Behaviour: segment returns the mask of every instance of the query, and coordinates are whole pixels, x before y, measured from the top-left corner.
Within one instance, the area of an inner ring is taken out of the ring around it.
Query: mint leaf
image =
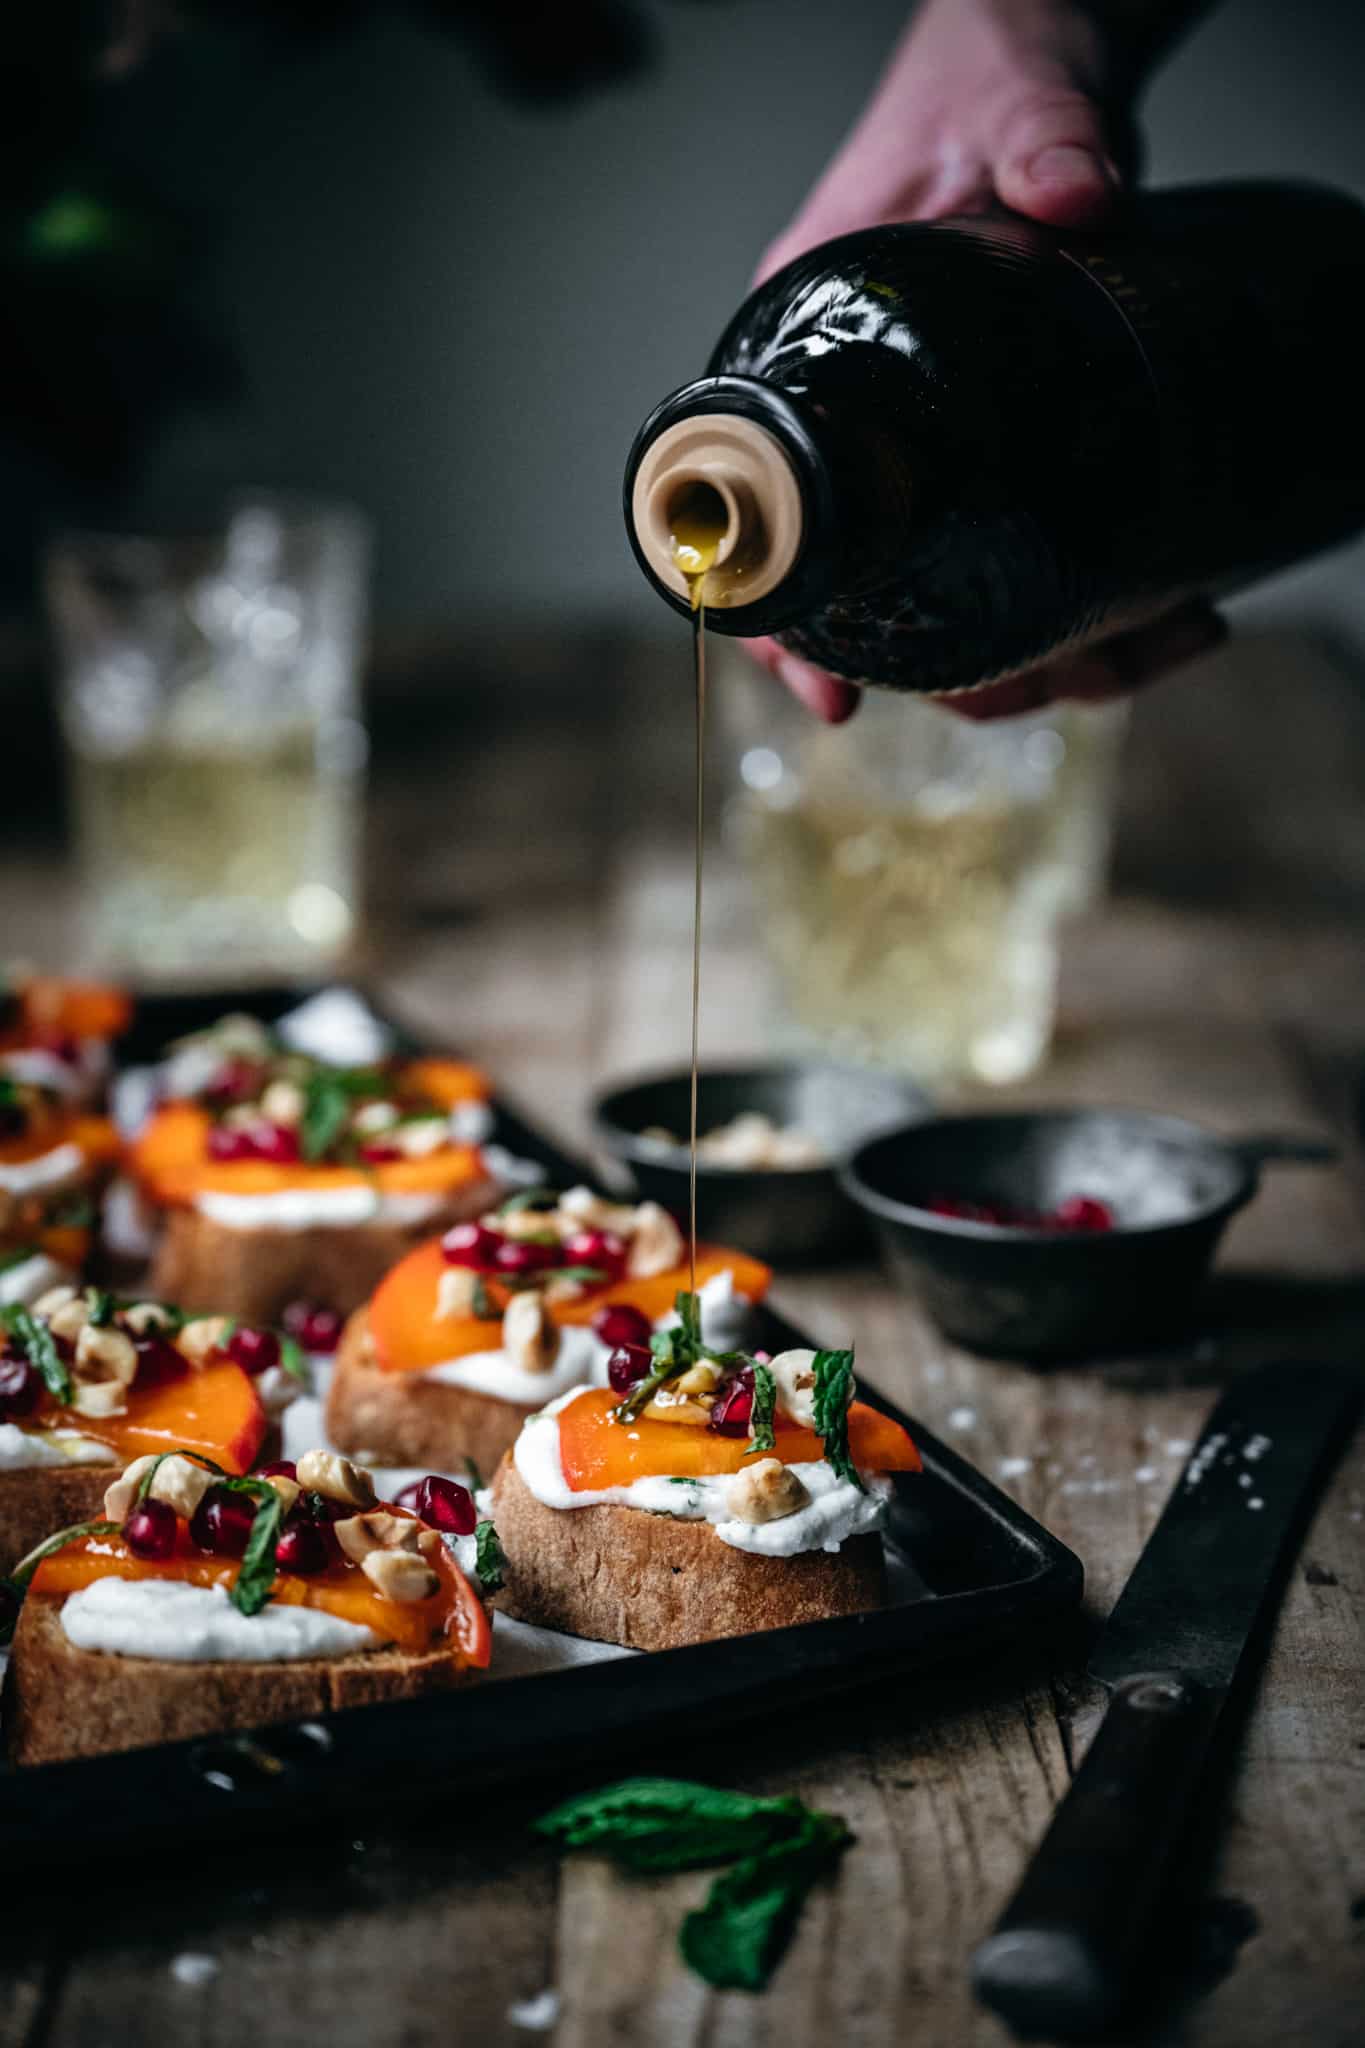
[[[219,1482],[230,1490],[254,1496],[259,1504],[230,1596],[233,1605],[246,1617],[254,1616],[267,1604],[276,1574],[276,1546],[283,1526],[284,1506],[282,1499],[268,1481],[230,1478]]]
[[[467,1455],[463,1458],[462,1463],[467,1475],[467,1481],[472,1491],[477,1492],[483,1490],[484,1483],[477,1464],[473,1458]]]
[[[91,1287],[86,1289],[86,1298],[89,1311],[88,1320],[91,1327],[105,1327],[112,1323],[115,1312],[115,1297],[111,1291]]]
[[[787,1948],[809,1890],[836,1862],[853,1837],[840,1817],[807,1811],[797,1833],[742,1860],[714,1881],[704,1905],[686,1916],[679,1934],[680,1953],[691,1969],[714,1987],[761,1991]]]
[[[472,1304],[474,1316],[479,1319],[487,1320],[495,1317],[497,1313],[496,1306],[489,1293],[487,1285],[482,1275],[476,1273],[472,1293]]]
[[[321,1160],[341,1136],[349,1121],[352,1096],[342,1075],[328,1068],[315,1068],[308,1075],[304,1088],[304,1107],[299,1128],[300,1148],[304,1161],[315,1162]]]
[[[527,1211],[553,1211],[558,1205],[559,1197],[556,1191],[542,1185],[533,1188],[520,1191],[506,1198],[498,1207],[495,1213],[505,1215],[520,1213]]]
[[[644,1777],[629,1779],[564,1803],[535,1823],[535,1831],[555,1841],[565,1850],[586,1849],[606,1854],[623,1867],[640,1874],[672,1872],[748,1856],[796,1836],[805,1824],[806,1809],[796,1798],[765,1799],[683,1780]]]
[[[652,1333],[649,1346],[656,1362],[651,1371],[640,1380],[613,1413],[618,1421],[636,1419],[661,1386],[698,1361],[703,1354],[699,1295],[680,1289],[675,1298],[675,1308],[679,1319],[677,1325]]]
[[[156,1475],[168,1458],[179,1456],[206,1469],[222,1479],[229,1477],[225,1469],[203,1454],[194,1451],[181,1449],[157,1454],[138,1479],[134,1502],[138,1504],[147,1498]]]
[[[503,1584],[507,1561],[492,1521],[485,1518],[478,1523],[476,1529],[476,1574],[486,1596],[496,1593]]]
[[[280,1337],[280,1365],[287,1374],[305,1388],[311,1387],[311,1374],[302,1348],[297,1341],[288,1335]]]
[[[813,1358],[814,1388],[814,1428],[823,1440],[825,1457],[838,1476],[852,1484],[860,1491],[866,1490],[849,1452],[847,1412],[853,1393],[853,1350],[817,1351]]]
[[[10,1271],[39,1255],[38,1248],[32,1245],[21,1245],[0,1256],[0,1275]]]
[[[759,1452],[772,1452],[776,1448],[774,1431],[777,1389],[775,1379],[767,1364],[754,1359],[751,1363],[754,1382],[750,1429],[750,1439],[745,1452],[746,1456]]]
[[[0,1316],[0,1321],[22,1353],[38,1372],[55,1400],[63,1405],[69,1405],[72,1395],[72,1385],[69,1372],[58,1351],[56,1342],[48,1326],[33,1316],[27,1308],[16,1304],[7,1307]]]

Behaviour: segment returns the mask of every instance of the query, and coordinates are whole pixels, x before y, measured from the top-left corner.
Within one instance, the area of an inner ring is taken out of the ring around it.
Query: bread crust
[[[876,1534],[855,1536],[835,1552],[811,1551],[786,1559],[755,1556],[721,1542],[709,1525],[610,1504],[563,1511],[546,1506],[529,1491],[508,1454],[493,1482],[494,1517],[509,1565],[498,1609],[518,1619],[575,1635],[644,1650],[657,1650],[874,1609],[886,1601],[883,1545]]]
[[[434,1381],[421,1373],[384,1371],[376,1360],[367,1310],[362,1308],[349,1318],[336,1355],[326,1409],[328,1438],[342,1451],[367,1463],[395,1466],[421,1465],[456,1473],[470,1459],[480,1474],[490,1474],[515,1441],[525,1419],[543,1404],[525,1405]]]
[[[118,1460],[103,1465],[73,1465],[10,1471],[0,1474],[0,1576],[9,1572],[28,1552],[47,1537],[74,1524],[102,1518],[105,1491],[123,1469]]]
[[[35,1765],[232,1732],[453,1688],[469,1681],[477,1674],[457,1668],[447,1649],[434,1650],[418,1657],[390,1648],[339,1658],[292,1662],[191,1664],[82,1650],[70,1643],[60,1625],[61,1600],[31,1595],[21,1612],[4,1686],[7,1746],[16,1764]]]
[[[368,1299],[388,1270],[417,1245],[455,1222],[484,1213],[499,1196],[498,1183],[488,1178],[460,1188],[438,1213],[413,1226],[380,1221],[352,1226],[286,1230],[230,1228],[190,1207],[168,1209],[152,1265],[151,1292],[197,1312],[223,1313],[258,1322],[278,1322],[288,1304],[299,1299],[321,1302],[347,1315]]]

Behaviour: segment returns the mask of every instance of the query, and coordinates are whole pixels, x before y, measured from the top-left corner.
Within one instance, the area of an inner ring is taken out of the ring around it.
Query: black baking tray
[[[1078,1604],[1084,1577],[1077,1557],[947,1446],[860,1379],[859,1395],[911,1430],[923,1459],[923,1472],[896,1478],[888,1534],[908,1596],[874,1612],[475,1685],[456,1693],[359,1709],[322,1719],[73,1763],[0,1771],[0,1863],[11,1869],[69,1871],[70,1841],[77,1831],[84,1855],[104,1841],[126,1845],[134,1815],[137,1836],[248,1833],[324,1822],[343,1808],[349,1825],[366,1815],[424,1814],[499,1782],[621,1764],[675,1733],[682,1712],[692,1728],[791,1710],[803,1702],[861,1686],[903,1681],[926,1665],[1036,1633]],[[222,999],[199,998],[196,1011],[158,1000],[156,1029],[126,1045],[124,1058],[138,1059],[223,1010]],[[584,1179],[586,1169],[514,1116],[498,1112],[501,1139],[560,1178]],[[797,1330],[766,1306],[758,1312],[757,1341],[773,1353],[803,1342]],[[270,1015],[287,1006],[244,991],[232,1005]]]

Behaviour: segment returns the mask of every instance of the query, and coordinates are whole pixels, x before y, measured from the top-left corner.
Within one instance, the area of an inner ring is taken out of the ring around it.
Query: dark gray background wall
[[[731,0],[711,7],[653,4],[662,57],[645,77],[560,110],[531,110],[497,97],[459,46],[411,27],[386,26],[338,39],[303,58],[268,62],[231,44],[190,43],[163,54],[128,106],[145,155],[221,220],[222,244],[209,277],[249,378],[250,401],[230,418],[182,423],[152,467],[153,492],[219,475],[293,482],[354,497],[375,516],[380,538],[377,597],[381,621],[453,623],[514,611],[520,620],[655,613],[622,539],[617,497],[623,457],[636,423],[665,390],[698,370],[764,244],[789,214],[857,111],[906,12],[900,0]],[[1155,182],[1248,173],[1312,174],[1365,193],[1365,7],[1356,0],[1228,0],[1170,64],[1149,98],[1150,175]],[[1311,616],[1365,635],[1365,549],[1356,548],[1274,586],[1253,608]]]

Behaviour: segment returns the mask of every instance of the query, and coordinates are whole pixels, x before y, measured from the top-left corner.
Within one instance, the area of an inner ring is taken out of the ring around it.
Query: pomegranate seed
[[[1063,1200],[1048,1220],[1063,1228],[1080,1232],[1105,1232],[1113,1229],[1115,1219],[1109,1206],[1099,1199],[1078,1195]]]
[[[257,1476],[262,1478],[283,1477],[297,1483],[297,1468],[295,1462],[290,1460],[278,1460],[257,1468]]]
[[[623,1272],[627,1255],[627,1247],[623,1239],[613,1232],[589,1229],[577,1232],[565,1242],[562,1252],[563,1263],[594,1268],[603,1271],[608,1278],[617,1278]]]
[[[645,1346],[628,1343],[617,1346],[608,1360],[608,1378],[611,1389],[623,1398],[653,1369],[654,1360],[651,1351]]]
[[[474,1270],[488,1272],[493,1271],[498,1251],[504,1243],[502,1237],[481,1223],[471,1221],[458,1224],[446,1233],[441,1240],[442,1255],[446,1263]]]
[[[771,1362],[771,1354],[765,1350],[760,1349],[753,1352],[752,1356],[755,1362],[767,1364]]]
[[[367,1164],[376,1165],[392,1163],[403,1158],[404,1154],[399,1147],[381,1140],[365,1142],[359,1148],[359,1156]]]
[[[140,1558],[161,1560],[170,1557],[175,1547],[177,1531],[177,1518],[173,1509],[166,1502],[146,1498],[131,1510],[123,1526],[123,1537],[130,1550]]]
[[[240,1057],[225,1060],[204,1092],[204,1099],[213,1104],[231,1105],[251,1100],[258,1092],[265,1075],[259,1064]]]
[[[56,1031],[40,1031],[34,1035],[34,1045],[66,1065],[75,1066],[81,1062],[81,1041],[73,1035]]]
[[[285,1329],[305,1351],[320,1354],[331,1354],[336,1350],[344,1327],[344,1318],[334,1309],[298,1300],[285,1309],[283,1319]]]
[[[541,1243],[524,1240],[503,1239],[499,1243],[495,1256],[495,1271],[514,1276],[521,1276],[550,1269],[564,1263],[562,1246],[557,1239],[554,1243]]]
[[[137,1384],[140,1389],[162,1384],[183,1376],[189,1369],[188,1361],[173,1343],[164,1336],[156,1333],[134,1340],[138,1357]]]
[[[217,1124],[210,1131],[207,1144],[208,1155],[213,1160],[223,1162],[235,1162],[256,1156],[250,1132]]]
[[[286,1126],[262,1123],[251,1127],[248,1133],[252,1146],[252,1156],[276,1164],[293,1164],[301,1158],[298,1133]]]
[[[214,1554],[240,1556],[245,1550],[257,1509],[257,1503],[249,1496],[214,1486],[205,1494],[190,1523],[190,1535],[200,1549]]]
[[[251,1376],[257,1376],[278,1365],[281,1353],[279,1338],[271,1331],[244,1325],[233,1332],[226,1346],[228,1356]]]
[[[598,1310],[592,1320],[591,1329],[601,1342],[611,1347],[632,1346],[648,1348],[652,1327],[650,1320],[641,1309],[630,1304],[607,1304]]]
[[[747,1434],[751,1421],[754,1396],[754,1375],[751,1367],[745,1365],[731,1380],[718,1397],[709,1417],[709,1428],[727,1437]]]
[[[335,1547],[321,1527],[307,1520],[290,1521],[280,1536],[276,1548],[276,1562],[279,1570],[302,1575],[313,1575],[326,1571]]]
[[[41,1376],[27,1360],[16,1356],[0,1357],[0,1416],[22,1415],[30,1413],[38,1404],[43,1384]]]
[[[444,1533],[459,1535],[473,1534],[477,1524],[477,1515],[471,1491],[460,1483],[438,1475],[429,1475],[404,1490],[398,1503],[409,1508],[428,1526]]]

